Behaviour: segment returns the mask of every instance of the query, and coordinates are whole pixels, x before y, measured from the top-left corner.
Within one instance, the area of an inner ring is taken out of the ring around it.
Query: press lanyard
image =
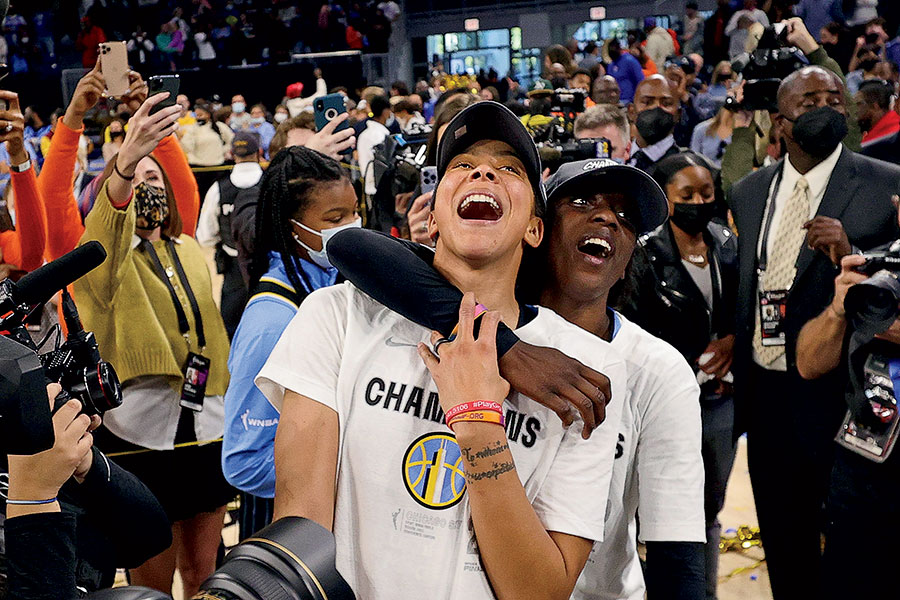
[[[144,239],[139,246],[149,255],[158,275],[169,291],[178,319],[180,332],[189,343],[190,326],[186,314],[178,297],[174,287],[153,246],[148,240]],[[182,284],[189,301],[194,317],[197,330],[198,343],[202,354],[206,346],[206,342],[200,309],[173,242],[170,238],[166,243],[168,251],[172,259],[177,274]]]
[[[766,270],[768,257],[768,240],[776,207],[776,202],[782,181],[784,172],[784,164],[783,162],[777,174],[773,191],[771,195],[768,209],[764,226],[758,265],[758,273],[762,273]]]

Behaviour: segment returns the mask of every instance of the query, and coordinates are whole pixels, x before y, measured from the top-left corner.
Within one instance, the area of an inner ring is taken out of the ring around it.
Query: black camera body
[[[750,53],[743,53],[735,58],[731,64],[733,71],[741,74],[745,81],[743,102],[739,104],[732,97],[726,98],[725,107],[734,111],[740,110],[777,112],[777,90],[782,80],[795,71],[809,64],[801,50],[787,44],[787,29],[782,23],[766,27],[756,49]]]
[[[560,143],[550,141],[537,144],[542,165],[547,168],[553,173],[563,164],[576,161],[600,158],[610,158],[611,142],[605,138],[572,138]]]
[[[563,88],[554,89],[554,93],[551,100],[551,113],[560,114],[564,120],[570,121],[574,121],[578,114],[584,112],[588,91],[578,88],[573,89]]]
[[[853,286],[847,292],[844,303],[844,307],[849,322],[855,330],[874,335],[884,332],[900,315],[900,239],[885,248],[877,249],[863,255],[867,261],[855,270],[870,277],[867,280]]]

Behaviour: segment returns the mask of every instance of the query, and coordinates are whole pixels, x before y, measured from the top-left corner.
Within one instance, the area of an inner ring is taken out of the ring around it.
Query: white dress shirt
[[[365,193],[373,196],[376,192],[376,186],[374,168],[374,147],[383,142],[390,133],[386,126],[373,119],[369,119],[366,123],[366,128],[359,136],[357,141],[358,159],[361,175],[365,182]]]
[[[219,220],[220,187],[216,181],[209,189],[205,195],[195,235],[196,240],[201,246],[208,247],[214,246],[220,241]],[[249,188],[258,183],[262,176],[263,170],[257,161],[236,163],[229,176],[231,183],[239,189]],[[237,257],[237,251],[226,246],[223,250],[232,257]]]
[[[767,256],[771,257],[776,250],[774,245],[785,204],[791,197],[797,182],[801,177],[805,177],[809,186],[810,202],[809,220],[813,218],[817,213],[834,169],[844,146],[840,143],[835,150],[823,161],[805,174],[800,174],[792,164],[789,155],[784,160],[783,174],[781,182],[774,199],[775,205],[769,229],[766,252]],[[761,227],[757,249],[757,255],[761,256],[763,235],[778,178],[776,174],[769,188],[769,192]],[[782,356],[766,368],[782,372],[787,370],[786,356]],[[754,361],[761,366],[767,366],[760,362],[754,349]],[[756,306],[759,311],[759,298],[757,293]]]

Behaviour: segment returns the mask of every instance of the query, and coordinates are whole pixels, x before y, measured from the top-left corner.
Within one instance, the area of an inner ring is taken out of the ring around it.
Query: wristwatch
[[[31,158],[20,164],[10,166],[10,171],[18,173],[22,173],[26,171],[31,168],[32,164]]]

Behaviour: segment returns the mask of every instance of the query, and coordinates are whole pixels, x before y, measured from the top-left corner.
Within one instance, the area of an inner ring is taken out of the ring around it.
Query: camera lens
[[[121,405],[122,401],[121,387],[116,372],[108,362],[100,362],[94,367],[85,368],[81,380],[70,388],[70,394],[82,402],[83,410],[86,414],[102,414]]]
[[[333,108],[330,108],[325,111],[325,115],[326,119],[330,121],[330,120],[334,119],[337,115],[338,114],[337,109]]]
[[[845,297],[844,306],[849,322],[855,330],[868,335],[883,334],[900,315],[900,283],[896,274],[885,270],[876,273],[869,279],[851,287]]]

